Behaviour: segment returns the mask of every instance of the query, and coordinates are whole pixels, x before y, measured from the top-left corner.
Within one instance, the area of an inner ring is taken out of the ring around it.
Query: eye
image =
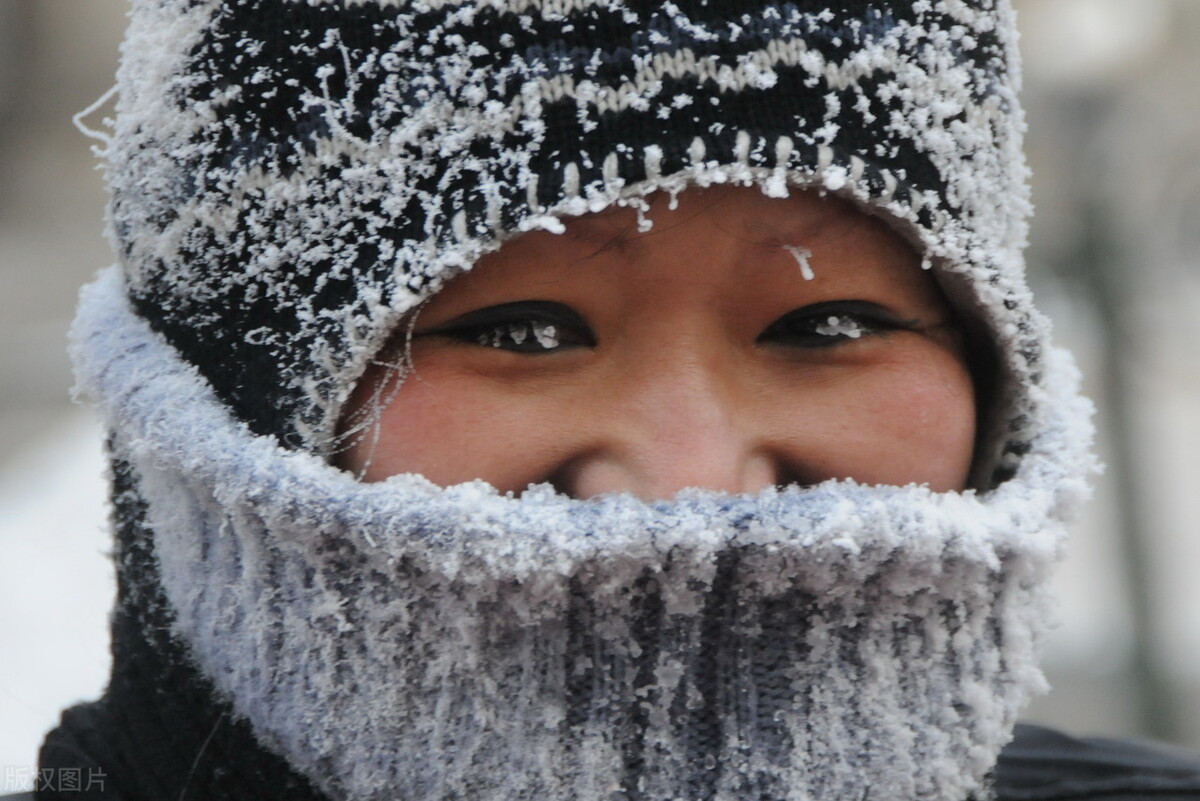
[[[801,348],[827,348],[898,330],[914,330],[918,321],[902,319],[878,304],[862,301],[831,301],[806,306],[788,313],[771,323],[757,339],[759,344],[772,344]]]
[[[524,354],[542,354],[556,352],[576,347],[593,347],[596,343],[592,331],[583,317],[566,305],[545,301],[518,301],[477,309],[431,329],[414,331],[414,337],[441,336],[467,344]]]

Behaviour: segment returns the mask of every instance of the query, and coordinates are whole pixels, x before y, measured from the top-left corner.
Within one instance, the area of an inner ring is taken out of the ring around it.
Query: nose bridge
[[[737,372],[729,370],[728,356],[677,341],[622,375],[614,389],[617,399],[615,433],[603,462],[608,484],[599,491],[628,491],[647,499],[667,498],[684,488],[695,487],[732,492],[752,492],[775,482],[775,470],[760,452],[756,433],[749,421],[737,381]]]
[[[697,445],[703,441],[701,434],[707,434],[707,439],[718,437],[728,438],[739,426],[733,396],[736,390],[718,355],[684,344],[659,351],[656,358],[647,360],[627,373],[623,393],[631,423],[640,428],[640,439],[648,445],[662,439],[665,444],[684,448]]]

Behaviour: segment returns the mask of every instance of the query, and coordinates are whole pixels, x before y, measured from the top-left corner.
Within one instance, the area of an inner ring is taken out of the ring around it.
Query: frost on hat
[[[207,379],[252,431],[276,435],[286,446],[331,453],[337,417],[353,383],[404,312],[508,237],[533,228],[558,229],[560,219],[692,185],[739,181],[780,196],[793,187],[813,187],[847,196],[891,219],[937,266],[955,301],[983,317],[998,345],[1008,387],[1036,377],[1044,328],[1030,305],[1021,274],[1027,203],[1012,12],[1005,1],[738,2],[610,0],[365,0],[357,3],[328,0],[137,0],[120,76],[121,98],[110,158],[112,229],[136,307]],[[996,448],[1024,451],[1033,399],[1004,397]]]

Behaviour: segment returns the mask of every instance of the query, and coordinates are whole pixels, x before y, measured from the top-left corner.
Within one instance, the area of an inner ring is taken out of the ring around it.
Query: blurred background
[[[1071,558],[1056,583],[1063,614],[1046,660],[1053,688],[1024,717],[1081,734],[1146,735],[1200,748],[1200,46],[1200,2],[1182,0],[1016,0],[1023,34],[1029,154],[1037,209],[1029,254],[1032,279],[1063,343],[1077,352],[1099,409],[1100,447],[1107,466],[1089,516],[1074,532]],[[3,0],[0,4],[0,793],[27,787],[39,742],[65,705],[100,694],[107,672],[107,613],[112,601],[100,433],[87,411],[71,404],[65,337],[78,287],[112,258],[103,237],[104,189],[88,140],[70,119],[111,87],[125,13],[125,0]],[[85,120],[94,129],[112,109],[104,105]]]

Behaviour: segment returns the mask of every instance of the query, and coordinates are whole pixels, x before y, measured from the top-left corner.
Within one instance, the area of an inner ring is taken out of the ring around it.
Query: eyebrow
[[[794,259],[796,249],[807,250],[817,243],[837,240],[854,232],[864,221],[860,215],[848,213],[848,209],[831,208],[828,212],[802,226],[784,224],[762,235],[747,234],[737,237],[752,246],[781,252]],[[628,209],[610,208],[598,213],[579,218],[564,234],[572,241],[593,248],[581,261],[585,261],[614,250],[620,251],[643,236],[651,236],[664,230],[658,222],[650,231],[640,231],[636,216],[617,227],[608,221],[626,216]]]
[[[570,240],[595,248],[580,260],[587,260],[612,250],[620,250],[633,241],[638,233],[637,218],[613,231],[603,226],[588,224],[573,226],[567,230],[566,234]],[[587,219],[587,224],[618,215],[601,213]]]
[[[842,210],[833,210],[822,215],[805,226],[783,226],[776,230],[775,235],[761,241],[765,244],[775,244],[787,246],[796,246],[819,242],[834,241],[851,234],[867,221],[863,215],[847,213]]]

